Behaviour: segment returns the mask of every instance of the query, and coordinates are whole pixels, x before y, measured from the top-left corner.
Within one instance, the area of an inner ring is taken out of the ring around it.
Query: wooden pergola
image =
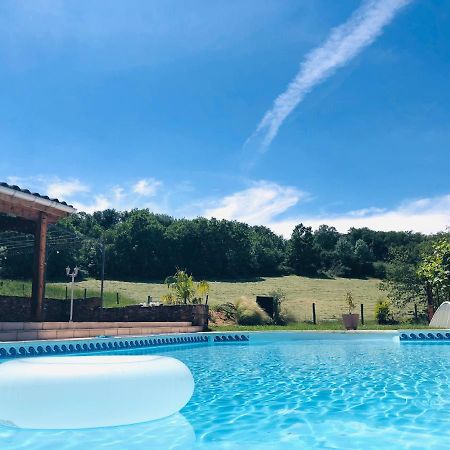
[[[0,211],[3,215],[0,221],[0,231],[15,231],[34,235],[34,251],[31,308],[33,321],[43,321],[43,303],[45,276],[47,229],[48,225],[56,223],[60,219],[76,212],[74,208],[66,203],[24,189],[4,183],[0,183]]]

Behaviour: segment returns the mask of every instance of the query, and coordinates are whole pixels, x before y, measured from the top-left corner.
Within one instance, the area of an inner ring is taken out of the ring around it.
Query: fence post
[[[364,305],[362,304],[360,305],[361,315],[361,324],[364,325]]]
[[[104,292],[104,286],[105,266],[105,246],[103,241],[102,239],[101,246],[101,252],[102,256],[101,265],[101,283],[100,292],[101,304],[103,308]]]
[[[68,298],[68,287],[66,284],[65,289],[65,300],[69,299]]]
[[[312,303],[312,311],[313,319],[313,323],[315,326],[317,322],[316,319],[316,314],[315,303]]]
[[[149,295],[147,299],[147,305],[150,305],[151,300],[151,296]]]
[[[119,294],[120,293],[116,292],[116,303],[119,304]]]
[[[418,320],[418,315],[417,304],[414,304],[414,315],[415,321],[417,324]]]
[[[84,288],[84,300],[86,300],[87,296],[87,288]]]

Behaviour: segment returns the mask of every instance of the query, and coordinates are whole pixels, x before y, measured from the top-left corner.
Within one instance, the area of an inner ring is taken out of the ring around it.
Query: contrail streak
[[[382,32],[384,27],[390,23],[400,9],[413,0],[366,0],[351,16],[346,22],[332,29],[329,36],[322,46],[316,48],[306,55],[295,78],[290,83],[285,91],[277,97],[271,109],[266,113],[253,134],[246,143],[255,139],[261,139],[260,151],[266,150],[276,136],[280,127],[285,119],[313,88],[313,87],[333,74],[338,68],[343,66],[373,42]]]

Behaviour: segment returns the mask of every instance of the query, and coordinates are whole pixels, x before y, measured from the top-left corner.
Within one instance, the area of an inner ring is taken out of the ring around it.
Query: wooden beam
[[[0,213],[8,214],[9,215],[22,218],[36,222],[40,221],[40,216],[41,212],[45,212],[47,215],[49,223],[55,223],[61,218],[66,216],[68,214],[62,215],[56,215],[52,213],[46,212],[31,206],[25,206],[21,204],[17,204],[9,202],[4,201],[0,199]]]
[[[29,220],[38,221],[41,212],[45,212],[48,216],[49,223],[55,223],[60,219],[69,215],[69,213],[50,206],[46,206],[19,198],[13,197],[9,197],[0,193],[0,212],[3,213],[20,217],[25,218]]]
[[[31,309],[32,321],[43,321],[43,303],[45,276],[46,252],[46,244],[47,232],[48,218],[46,213],[42,212],[39,220],[36,224],[35,231],[34,256],[33,275],[32,290]]]
[[[4,215],[0,215],[0,231],[14,231],[22,233],[30,234],[34,234],[35,230],[35,222],[25,219],[17,217],[13,217]]]

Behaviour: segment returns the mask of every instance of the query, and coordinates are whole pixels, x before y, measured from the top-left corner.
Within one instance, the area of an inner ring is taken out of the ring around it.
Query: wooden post
[[[45,278],[45,265],[47,229],[48,221],[47,214],[41,211],[39,219],[36,223],[34,237],[34,253],[33,276],[32,290],[31,309],[31,317],[33,321],[43,321],[43,301]]]
[[[84,300],[86,300],[87,296],[87,288],[84,288]]]
[[[104,292],[104,286],[105,266],[105,246],[103,241],[102,239],[101,246],[101,252],[102,256],[101,265],[101,283],[100,292],[101,304],[103,308]]]
[[[317,322],[316,319],[316,314],[315,303],[312,303],[312,311],[313,319],[313,323],[315,326]]]
[[[364,305],[362,304],[360,305],[361,315],[361,324],[364,325]]]
[[[116,292],[116,303],[119,304],[119,294],[120,293]]]
[[[68,298],[68,287],[66,284],[65,289],[65,300],[69,299]]]
[[[418,313],[417,304],[414,304],[414,315],[415,321],[417,324],[418,320]]]

